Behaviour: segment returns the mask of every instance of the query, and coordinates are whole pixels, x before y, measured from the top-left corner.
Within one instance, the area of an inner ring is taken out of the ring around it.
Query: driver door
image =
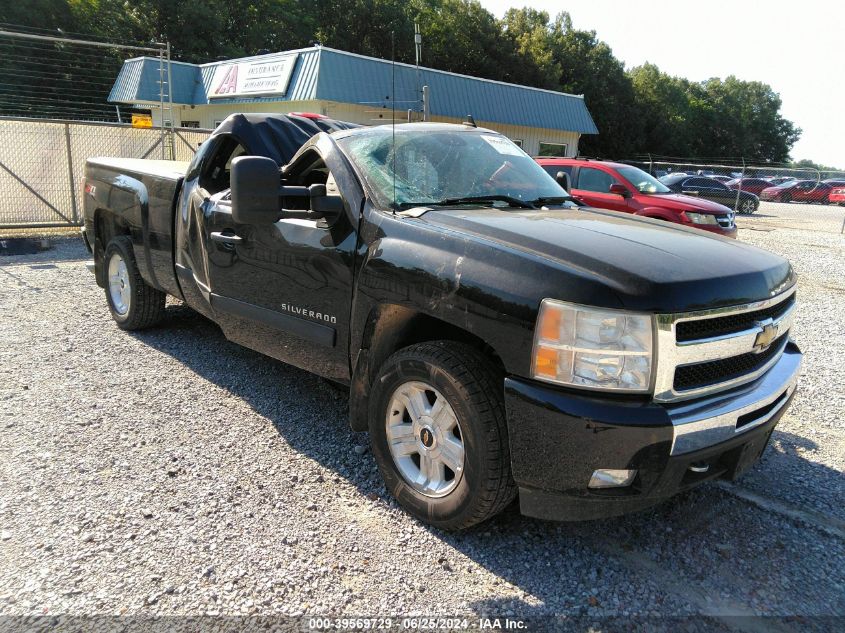
[[[577,180],[577,187],[573,187],[573,193],[587,205],[599,208],[627,212],[633,211],[628,199],[621,195],[608,192],[611,185],[621,183],[609,173],[593,167],[586,167],[582,166],[579,170]]]
[[[285,362],[337,381],[349,380],[349,321],[353,284],[353,266],[357,235],[357,214],[352,211],[360,208],[362,194],[349,173],[337,174],[348,169],[336,151],[329,157],[313,146],[295,158],[285,171],[286,185],[326,184],[328,194],[344,197],[345,211],[330,227],[324,220],[282,219],[271,225],[249,225],[236,223],[232,216],[230,199],[220,199],[207,222],[208,270],[212,306],[216,319],[229,339]],[[347,185],[342,192],[337,181]]]

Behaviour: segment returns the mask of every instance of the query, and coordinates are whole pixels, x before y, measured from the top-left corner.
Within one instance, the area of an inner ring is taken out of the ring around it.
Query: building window
[[[568,144],[547,142],[539,142],[539,156],[544,157],[566,157]]]
[[[516,145],[521,148],[523,148],[523,139],[511,139],[512,142]]]
[[[216,129],[218,126],[222,124],[223,120],[214,120],[213,127],[214,128]]]
[[[181,127],[186,128],[199,128],[199,121],[191,120],[183,120],[181,123]]]

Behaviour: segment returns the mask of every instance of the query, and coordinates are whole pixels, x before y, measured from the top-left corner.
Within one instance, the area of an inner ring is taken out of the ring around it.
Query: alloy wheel
[[[464,468],[465,450],[459,421],[452,407],[441,393],[429,384],[419,381],[402,383],[392,394],[385,421],[387,442],[393,460],[400,474],[413,489],[427,497],[443,497],[453,491],[460,481]]]
[[[110,297],[115,311],[122,316],[127,314],[129,310],[131,299],[131,289],[130,280],[126,264],[124,260],[119,253],[113,253],[108,264],[108,280]]]

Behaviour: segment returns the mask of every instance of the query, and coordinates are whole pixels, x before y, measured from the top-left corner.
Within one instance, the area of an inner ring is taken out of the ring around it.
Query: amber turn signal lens
[[[561,316],[560,310],[548,309],[541,310],[540,335],[541,339],[546,340],[555,341],[560,338]]]
[[[556,377],[557,373],[558,357],[558,351],[553,349],[540,347],[536,352],[534,367],[534,375],[552,378]]]

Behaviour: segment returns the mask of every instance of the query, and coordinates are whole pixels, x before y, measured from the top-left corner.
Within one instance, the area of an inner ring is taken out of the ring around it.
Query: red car
[[[798,180],[785,182],[779,185],[763,189],[760,194],[760,200],[779,202],[804,202],[827,203],[833,186],[825,183],[812,180]]]
[[[725,183],[728,187],[734,190],[740,189],[759,196],[763,189],[768,188],[773,186],[772,183],[761,178],[746,177],[733,179]]]
[[[568,190],[573,197],[591,207],[620,211],[677,223],[735,238],[737,231],[734,219],[734,213],[730,208],[708,200],[674,193],[657,179],[637,167],[619,163],[567,158],[540,158],[535,159],[546,171]]]
[[[845,206],[845,186],[837,186],[832,189],[828,197],[829,204],[837,204]]]

